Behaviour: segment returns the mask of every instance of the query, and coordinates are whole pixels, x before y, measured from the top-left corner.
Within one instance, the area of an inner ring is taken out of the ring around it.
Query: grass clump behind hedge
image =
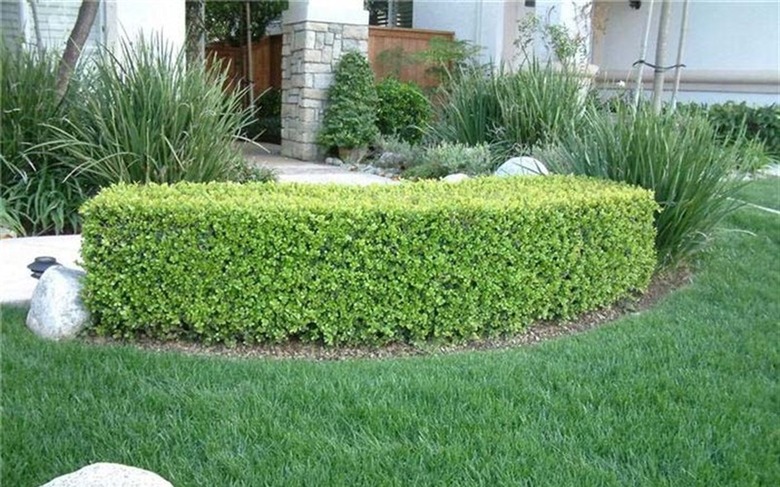
[[[277,185],[220,183],[134,186],[120,185],[105,190],[83,208],[83,257],[86,270],[85,301],[95,315],[97,333],[123,337],[185,338],[210,342],[302,340],[352,344],[435,339],[455,340],[517,331],[533,320],[569,316],[605,305],[647,285],[655,266],[653,214],[657,207],[650,192],[620,184],[574,177],[480,179],[454,185],[432,182],[362,188],[330,185]]]

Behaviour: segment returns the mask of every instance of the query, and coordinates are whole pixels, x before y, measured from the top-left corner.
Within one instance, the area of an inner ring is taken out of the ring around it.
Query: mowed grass
[[[771,178],[760,179],[752,182],[741,189],[735,197],[741,200],[745,201],[768,208],[780,211],[780,177],[769,177]]]
[[[780,216],[745,206],[723,223],[713,246],[702,257],[693,284],[668,296],[655,308],[586,333],[515,350],[465,353],[376,361],[314,362],[203,357],[73,343],[51,344],[35,339],[23,326],[24,309],[3,309],[2,326],[2,486],[37,486],[54,477],[98,461],[118,462],[156,471],[177,486],[282,485],[661,485],[780,485],[780,335]]]

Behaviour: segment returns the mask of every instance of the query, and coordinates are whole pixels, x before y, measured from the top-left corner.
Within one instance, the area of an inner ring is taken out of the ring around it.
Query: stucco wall
[[[118,35],[127,37],[130,41],[142,34],[147,37],[152,36],[160,36],[171,46],[175,49],[183,48],[185,41],[185,0],[113,0],[114,6],[114,13],[118,27]]]
[[[732,99],[764,104],[780,102],[780,2],[773,0],[731,0],[727,1],[691,0],[688,34],[682,61],[688,66],[683,70],[682,101],[716,102]],[[630,66],[638,59],[642,33],[648,10],[646,0],[639,10],[630,9],[627,2],[605,2],[599,6],[594,24],[602,26],[596,29],[593,55],[594,63],[600,66],[602,75],[611,81],[624,80],[635,73]],[[675,64],[680,30],[682,2],[673,2],[669,36],[667,65]],[[660,9],[656,1],[647,58],[653,63]],[[645,79],[649,81],[653,70],[645,67]],[[667,73],[667,80],[673,80],[673,71]]]

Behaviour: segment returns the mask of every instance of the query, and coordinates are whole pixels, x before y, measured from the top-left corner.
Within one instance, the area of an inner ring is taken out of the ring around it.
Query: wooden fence
[[[428,66],[420,63],[410,63],[411,55],[427,49],[432,38],[440,38],[453,41],[455,33],[444,31],[381,27],[369,26],[368,58],[377,79],[393,74],[397,75],[402,81],[414,82],[423,87],[435,87],[438,83],[437,79],[427,73]],[[252,44],[254,90],[256,97],[268,88],[281,88],[282,35],[272,35]],[[246,67],[246,46],[233,46],[221,43],[213,43],[206,47],[207,60],[213,63],[215,59],[227,63],[230,82],[226,88],[233,89],[237,86],[246,87],[248,82]]]
[[[450,41],[454,40],[454,32],[414,29],[380,27],[370,26],[369,31],[369,49],[368,56],[376,78],[380,79],[390,75],[396,75],[402,81],[413,82],[423,87],[434,87],[438,85],[438,80],[426,72],[430,66],[419,62],[410,62],[414,60],[413,55],[427,49],[432,38],[439,38]]]

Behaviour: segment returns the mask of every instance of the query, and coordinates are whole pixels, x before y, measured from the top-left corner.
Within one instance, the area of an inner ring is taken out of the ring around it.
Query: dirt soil
[[[422,344],[395,343],[382,346],[348,347],[337,347],[314,343],[292,342],[278,344],[234,345],[210,345],[181,341],[162,342],[143,338],[128,342],[101,337],[90,336],[85,338],[87,342],[100,345],[129,345],[161,353],[172,352],[193,355],[210,355],[237,358],[300,359],[320,361],[329,361],[353,359],[380,359],[485,350],[500,350],[532,345],[544,341],[584,332],[610,323],[621,317],[638,313],[650,308],[666,295],[691,283],[693,277],[689,269],[678,269],[672,272],[656,275],[645,293],[634,297],[625,299],[609,307],[584,314],[572,320],[546,321],[535,323],[519,334],[475,340],[457,344],[426,343]]]

